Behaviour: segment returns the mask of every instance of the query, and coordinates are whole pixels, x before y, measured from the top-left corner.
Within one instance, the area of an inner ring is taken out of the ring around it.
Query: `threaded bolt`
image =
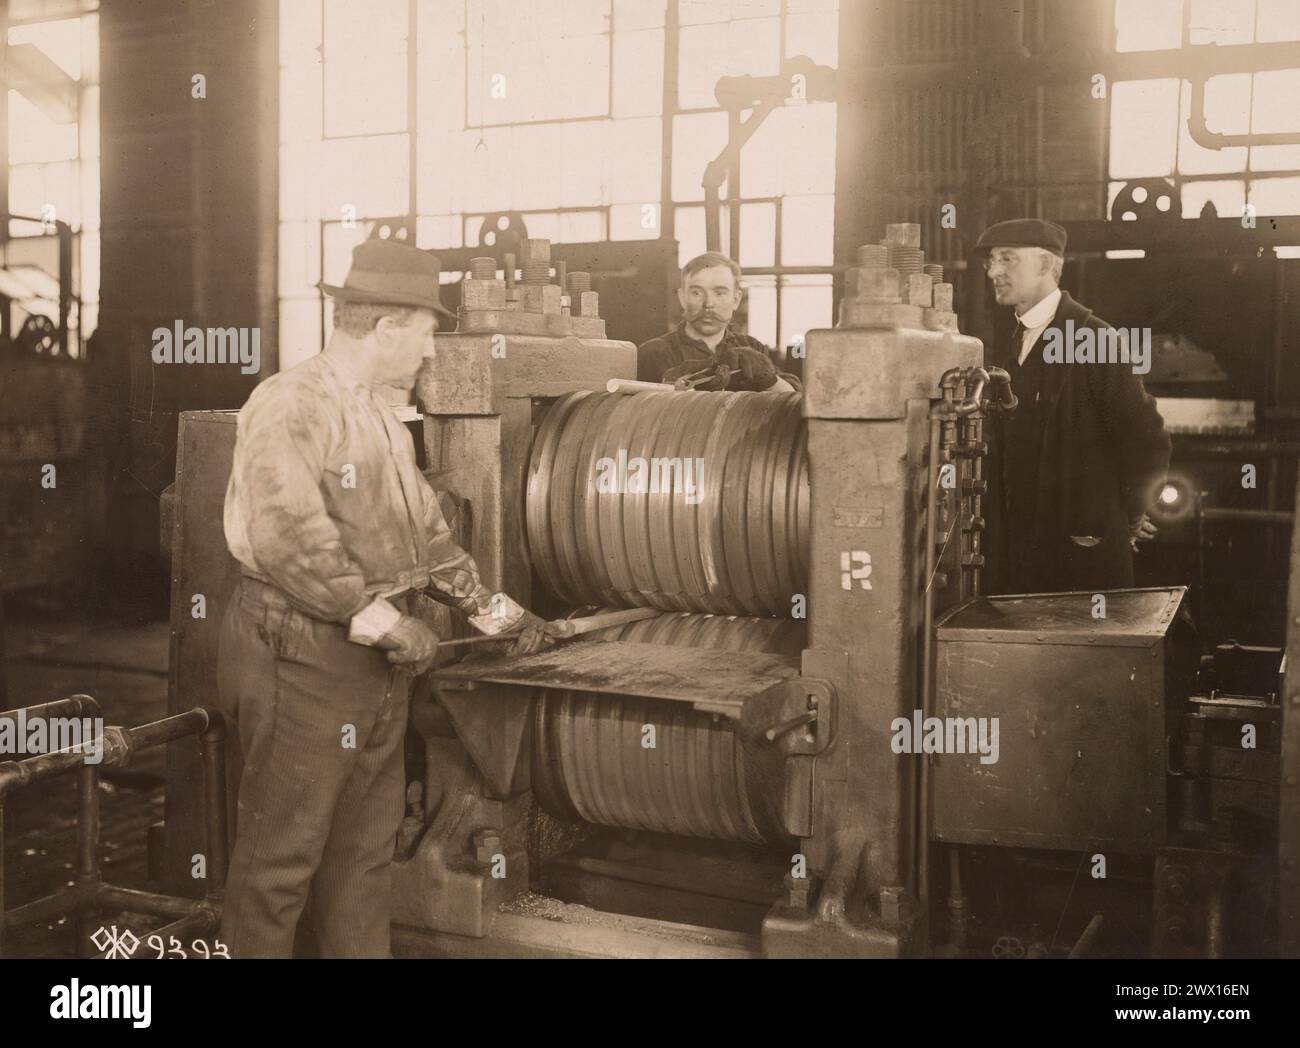
[[[876,244],[867,244],[859,247],[857,253],[858,264],[865,268],[882,268],[888,266],[889,256],[889,250],[887,246]]]
[[[568,274],[568,294],[571,296],[578,296],[585,292],[590,291],[592,282],[590,272],[575,271]]]
[[[495,279],[497,267],[496,259],[492,257],[475,257],[470,260],[470,275],[472,279],[481,280],[490,280]]]

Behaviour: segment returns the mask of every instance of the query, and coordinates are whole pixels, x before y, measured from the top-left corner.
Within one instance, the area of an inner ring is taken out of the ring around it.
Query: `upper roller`
[[[533,564],[550,589],[572,604],[651,606],[664,609],[750,615],[787,615],[793,594],[806,592],[809,496],[805,434],[798,393],[643,393],[634,395],[581,392],[557,400],[546,416],[534,441],[527,484],[527,530]]]

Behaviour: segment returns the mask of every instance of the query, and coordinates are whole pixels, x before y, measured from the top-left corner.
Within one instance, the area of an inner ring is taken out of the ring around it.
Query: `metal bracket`
[[[835,689],[829,681],[819,678],[795,677],[775,685],[745,705],[742,716],[742,733],[754,738],[760,745],[776,745],[787,756],[812,756],[824,752],[833,740],[836,728]]]

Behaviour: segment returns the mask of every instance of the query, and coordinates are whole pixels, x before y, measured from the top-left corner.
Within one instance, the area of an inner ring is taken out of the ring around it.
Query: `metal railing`
[[[132,728],[108,726],[94,742],[103,746],[101,763],[87,763],[90,742],[51,753],[0,763],[0,926],[0,958],[4,958],[7,934],[14,928],[55,917],[74,915],[77,950],[84,949],[86,924],[95,913],[129,911],[174,919],[149,934],[202,936],[215,932],[219,924],[221,895],[228,867],[227,801],[225,749],[226,727],[221,714],[201,707]],[[205,784],[208,891],[201,900],[122,888],[103,881],[100,863],[100,768],[128,766],[138,753],[192,735],[200,736]],[[74,878],[69,887],[12,909],[5,909],[5,874],[3,861],[4,807],[10,792],[59,776],[76,773],[78,782],[77,846]],[[88,695],[76,695],[53,702],[0,712],[0,717],[15,717],[21,713],[28,719],[59,717],[91,718],[100,723],[100,705]]]

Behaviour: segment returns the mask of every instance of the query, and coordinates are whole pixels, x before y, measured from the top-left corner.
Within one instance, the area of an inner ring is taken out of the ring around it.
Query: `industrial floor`
[[[107,724],[133,726],[166,716],[169,627],[167,621],[138,621],[124,624],[121,617],[69,605],[24,603],[5,597],[4,663],[9,707],[30,706],[82,692],[99,701]],[[5,909],[9,909],[45,895],[70,881],[76,838],[76,791],[73,777],[61,777],[11,793],[5,814]],[[147,890],[162,890],[149,878],[147,836],[149,826],[163,819],[163,748],[142,753],[128,769],[105,769],[100,780],[104,878],[118,886]],[[71,920],[11,929],[6,951],[9,957],[53,958],[74,956]],[[113,917],[135,931],[145,930],[155,923],[132,915]]]

